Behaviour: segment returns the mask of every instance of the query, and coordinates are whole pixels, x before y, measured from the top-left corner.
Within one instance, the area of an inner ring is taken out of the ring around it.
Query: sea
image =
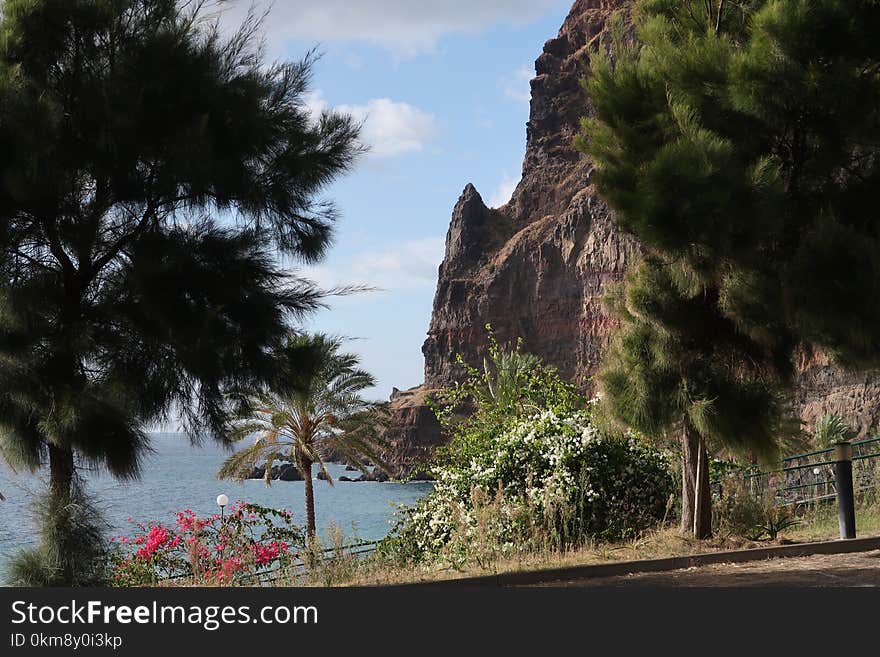
[[[153,452],[146,458],[140,479],[123,483],[102,472],[87,472],[84,476],[88,490],[92,493],[108,524],[108,535],[129,535],[135,528],[131,522],[174,522],[177,512],[188,508],[200,515],[217,514],[216,497],[222,493],[232,502],[239,500],[292,511],[295,524],[304,525],[304,481],[274,481],[269,487],[260,479],[240,483],[216,480],[216,471],[229,452],[216,445],[206,444],[195,448],[183,434],[160,433],[151,435]],[[327,538],[341,530],[346,542],[377,540],[387,535],[401,509],[414,504],[433,488],[430,482],[336,482],[332,485],[317,479],[314,484],[318,531]],[[35,545],[39,540],[29,512],[35,496],[46,489],[46,474],[13,471],[0,460],[0,542],[0,573],[9,557],[23,547]],[[328,470],[335,480],[343,474],[355,479],[360,472],[346,472],[344,465],[328,464]]]

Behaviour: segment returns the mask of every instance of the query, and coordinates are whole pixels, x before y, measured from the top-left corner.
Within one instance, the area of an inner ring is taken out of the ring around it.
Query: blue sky
[[[336,242],[325,261],[301,271],[322,285],[365,284],[383,289],[353,297],[332,299],[330,308],[312,317],[306,328],[357,338],[348,345],[379,380],[372,396],[386,399],[393,386],[404,389],[422,383],[423,361],[420,349],[426,335],[444,239],[453,206],[466,183],[473,182],[489,205],[505,203],[519,177],[524,150],[530,79],[545,40],[555,36],[571,4],[570,0],[455,0],[416,2],[409,0],[276,0],[266,22],[269,52],[276,57],[298,58],[315,45],[324,54],[317,64],[310,103],[315,109],[334,108],[351,113],[364,121],[363,139],[371,149],[351,173],[326,190],[341,212]],[[243,9],[229,11],[230,21]]]

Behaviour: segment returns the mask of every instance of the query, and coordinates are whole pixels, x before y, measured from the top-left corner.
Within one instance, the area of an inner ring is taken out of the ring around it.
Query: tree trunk
[[[73,453],[71,449],[64,447],[60,447],[50,444],[49,449],[50,482],[49,485],[50,493],[54,496],[59,496],[70,497],[75,471]]]
[[[681,528],[682,533],[691,534],[696,538],[703,539],[711,537],[711,502],[709,484],[708,454],[702,438],[690,425],[686,424],[682,434],[682,495]]]
[[[311,540],[315,538],[316,532],[316,526],[314,496],[312,473],[312,462],[309,458],[300,455],[300,471],[303,477],[305,486],[305,495],[307,526],[307,538]]]

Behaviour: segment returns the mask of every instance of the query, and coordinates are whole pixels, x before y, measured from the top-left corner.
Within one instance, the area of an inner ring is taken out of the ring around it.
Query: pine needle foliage
[[[875,328],[880,317],[880,260],[880,236],[872,196],[880,171],[877,153],[880,128],[880,47],[875,37],[880,21],[880,5],[870,0],[729,0],[717,3],[640,0],[628,21],[619,15],[611,38],[590,57],[590,77],[583,82],[594,112],[584,120],[578,144],[598,165],[593,181],[615,210],[618,225],[639,238],[649,253],[709,292],[720,313],[731,320],[742,334],[779,353],[779,369],[796,343],[820,346],[845,366],[874,367],[880,360],[880,345]]]
[[[23,549],[13,556],[6,568],[5,581],[12,586],[42,587],[49,586],[96,586],[106,584],[107,545],[105,539],[106,526],[94,501],[76,481],[69,496],[47,492],[37,497],[33,504],[34,517],[40,530],[40,542],[37,548]]]
[[[291,275],[281,259],[311,262],[321,257],[331,242],[336,211],[321,195],[331,181],[350,168],[361,150],[358,125],[350,116],[333,112],[311,117],[306,102],[315,54],[294,62],[267,62],[261,43],[261,17],[253,12],[232,32],[221,30],[214,2],[173,0],[4,0],[0,7],[0,454],[15,467],[35,469],[49,462],[51,485],[61,501],[70,495],[77,466],[98,466],[123,479],[137,476],[149,443],[143,427],[177,418],[193,440],[226,437],[228,390],[262,386],[277,375],[271,349],[288,335],[289,324],[320,306],[324,294],[310,282]]]
[[[718,2],[639,0],[629,14],[617,17],[611,36],[591,56],[589,77],[583,82],[593,111],[583,122],[577,144],[598,166],[592,181],[616,212],[616,222],[644,246],[644,260],[608,302],[622,322],[600,376],[606,401],[620,421],[652,432],[691,431],[703,442],[769,459],[790,432],[791,410],[782,400],[792,381],[795,348],[820,348],[846,367],[874,367],[880,362],[876,325],[880,319],[880,226],[871,193],[880,177],[880,66],[876,31],[880,23],[880,5],[870,0],[729,0]]]

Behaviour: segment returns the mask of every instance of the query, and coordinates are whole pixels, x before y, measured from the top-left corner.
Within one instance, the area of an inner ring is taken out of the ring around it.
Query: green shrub
[[[382,547],[384,553],[405,561],[445,561],[455,564],[488,556],[496,557],[539,548],[566,549],[592,540],[626,538],[657,524],[663,517],[674,486],[668,463],[663,454],[631,436],[603,436],[592,423],[589,409],[559,414],[551,410],[509,422],[481,451],[472,451],[468,463],[452,462],[436,469],[437,481],[434,491],[406,513],[395,531]]]
[[[814,431],[814,442],[816,447],[820,449],[832,447],[838,443],[852,440],[857,434],[847,425],[845,420],[841,416],[833,414],[826,414],[817,420]]]
[[[517,340],[514,347],[505,349],[498,343],[490,325],[486,324],[488,339],[487,353],[480,368],[465,363],[461,356],[457,356],[457,364],[466,374],[464,381],[444,390],[439,399],[433,399],[429,402],[443,430],[450,438],[448,445],[439,449],[437,454],[440,464],[465,467],[475,457],[490,449],[497,437],[513,422],[547,410],[562,414],[567,414],[586,407],[587,401],[572,384],[562,379],[554,368],[546,366],[535,356],[523,352],[521,339]]]
[[[5,578],[8,584],[14,586],[41,587],[68,586],[98,586],[106,583],[105,561],[106,557],[105,531],[107,527],[92,499],[85,491],[80,482],[75,481],[69,495],[48,492],[36,498],[33,508],[36,523],[40,530],[40,542],[36,547],[23,549],[13,556],[6,569]]]
[[[776,540],[780,532],[799,524],[792,507],[778,504],[774,487],[769,487],[760,495],[749,488],[741,474],[729,473],[720,480],[720,492],[713,501],[713,522],[719,534],[726,536],[734,536],[756,541],[767,539]]]
[[[719,491],[713,498],[713,525],[717,533],[723,536],[747,537],[755,533],[755,528],[763,522],[765,515],[765,503],[763,497],[750,490],[740,473],[735,471],[727,473],[718,480]]]

